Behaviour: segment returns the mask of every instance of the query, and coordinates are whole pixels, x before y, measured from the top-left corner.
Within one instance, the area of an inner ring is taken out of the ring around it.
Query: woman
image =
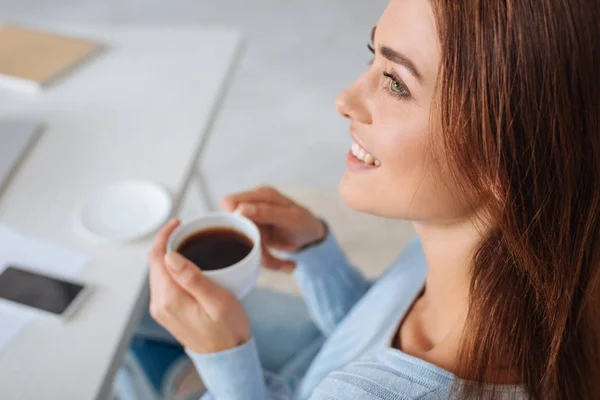
[[[151,256],[151,313],[185,347],[207,386],[209,399],[362,399],[497,398],[593,399],[599,396],[598,268],[600,261],[600,76],[600,13],[598,3],[585,0],[495,1],[391,0],[373,34],[373,64],[337,100],[338,113],[351,121],[350,134],[354,141],[340,189],[348,206],[369,213],[413,221],[418,237],[380,279],[370,283],[350,265],[323,224],[305,209],[271,189],[261,189],[228,197],[222,204],[228,210],[239,209],[261,227],[267,249],[286,250],[290,256],[282,261],[264,251],[266,267],[294,271],[310,314],[324,340],[301,367],[263,376],[257,349],[260,334],[252,334],[247,314],[238,300],[203,276],[195,266],[175,253],[165,254],[165,241],[178,223],[172,222],[160,232]]]

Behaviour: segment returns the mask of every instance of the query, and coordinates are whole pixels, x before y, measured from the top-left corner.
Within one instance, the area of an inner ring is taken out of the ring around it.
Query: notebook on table
[[[31,92],[38,92],[45,86],[69,71],[99,49],[99,45],[93,42],[23,27],[8,25],[0,28],[0,85],[13,89]]]
[[[20,120],[0,119],[0,197],[18,166],[24,159],[41,130],[41,125],[38,121],[24,120]]]

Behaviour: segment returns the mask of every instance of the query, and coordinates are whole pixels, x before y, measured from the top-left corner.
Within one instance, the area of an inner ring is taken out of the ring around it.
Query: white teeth
[[[360,148],[359,153],[357,157],[359,160],[364,161],[365,159],[366,153],[362,148],[361,150]]]
[[[355,142],[352,143],[351,151],[354,156],[368,165],[373,165],[377,167],[381,166],[381,162],[374,157],[363,149]]]

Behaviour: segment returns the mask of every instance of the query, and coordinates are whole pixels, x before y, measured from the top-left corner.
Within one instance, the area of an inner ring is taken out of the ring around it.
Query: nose
[[[372,124],[372,116],[365,102],[366,98],[365,93],[361,93],[359,82],[355,82],[352,86],[348,87],[339,94],[336,100],[336,107],[339,114],[344,117],[354,122],[357,122],[365,124]]]

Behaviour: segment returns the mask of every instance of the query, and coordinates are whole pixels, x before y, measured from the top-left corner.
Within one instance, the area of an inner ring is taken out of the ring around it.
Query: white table
[[[89,194],[107,184],[124,179],[148,179],[163,185],[171,191],[177,205],[191,180],[200,153],[232,72],[241,43],[238,32],[221,29],[194,29],[90,27],[54,29],[106,43],[106,50],[39,96],[0,92],[0,115],[30,115],[39,117],[46,125],[41,137],[0,199],[0,219],[18,230],[88,254],[91,260],[79,278],[96,289],[78,313],[66,323],[40,317],[8,348],[0,354],[0,399],[22,400],[82,400],[107,397],[116,370],[119,366],[141,308],[147,280],[147,253],[151,245],[151,237],[124,245],[96,243],[76,230],[75,213]]]

